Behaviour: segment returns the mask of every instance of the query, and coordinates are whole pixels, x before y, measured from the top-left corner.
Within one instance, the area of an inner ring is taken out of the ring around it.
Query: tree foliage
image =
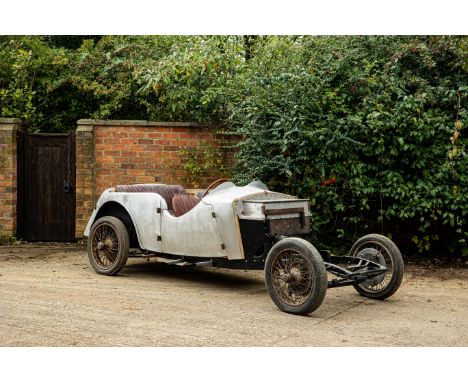
[[[232,174],[241,183],[258,177],[277,190],[296,194],[311,199],[316,239],[333,246],[341,239],[347,242],[366,232],[375,231],[393,235],[400,245],[425,251],[467,253],[468,228],[468,160],[466,150],[468,45],[466,37],[431,36],[377,36],[355,37],[283,36],[90,36],[81,41],[51,36],[2,36],[0,40],[0,110],[3,117],[20,117],[32,131],[65,131],[74,128],[79,118],[140,119],[178,121],[192,120],[228,126],[230,132],[243,137],[236,150],[238,163]]]
[[[466,151],[466,134],[463,129],[467,122],[467,83],[465,39],[442,37],[339,37],[298,38],[292,42],[282,38],[271,42],[267,52],[254,57],[235,88],[234,95],[238,102],[231,102],[228,115],[231,126],[246,138],[240,144],[238,159],[241,168],[237,176],[244,180],[260,177],[276,188],[311,198],[316,231],[320,238],[333,244],[335,237],[350,239],[369,231],[381,231],[394,235],[399,242],[416,244],[420,251],[428,251],[433,245],[439,251],[466,251],[468,219],[468,159]]]

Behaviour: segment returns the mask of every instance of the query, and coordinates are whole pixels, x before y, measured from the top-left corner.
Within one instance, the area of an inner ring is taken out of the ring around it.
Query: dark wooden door
[[[75,234],[74,230],[75,224],[75,164],[74,133],[66,134],[23,134],[19,156],[22,156],[19,165],[19,176],[18,193],[20,216],[18,224],[21,235],[26,241],[73,241]]]

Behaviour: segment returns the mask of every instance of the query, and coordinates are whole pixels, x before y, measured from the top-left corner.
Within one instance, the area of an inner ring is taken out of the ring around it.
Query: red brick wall
[[[17,189],[17,153],[16,136],[17,132],[21,127],[21,121],[17,119],[5,118],[0,118],[0,237],[11,237],[16,235],[16,221],[17,199],[16,195]]]
[[[188,174],[183,168],[185,159],[180,150],[189,147],[195,147],[203,141],[215,146],[220,145],[220,136],[217,136],[213,128],[192,123],[173,123],[138,121],[113,121],[79,120],[76,136],[77,177],[76,184],[77,201],[76,214],[76,236],[81,237],[88,219],[100,194],[107,188],[122,184],[149,183],[181,184],[189,188],[194,186],[187,183]],[[200,187],[205,187],[210,183],[220,177],[219,174],[206,174],[208,175],[198,180]]]
[[[217,135],[213,128],[192,123],[173,123],[138,121],[115,121],[79,120],[76,135],[76,238],[82,237],[85,226],[102,191],[119,184],[154,183],[181,184],[188,188],[195,186],[187,181],[192,176],[183,169],[186,158],[180,152],[183,148],[197,147],[202,141],[214,146],[219,146],[223,140],[222,135]],[[21,128],[21,120],[0,118],[0,236],[12,237],[16,235],[17,187],[17,157],[16,134]],[[206,176],[196,179],[199,187],[204,187],[221,176],[218,174],[206,174]],[[232,153],[229,153],[227,160],[232,163]]]

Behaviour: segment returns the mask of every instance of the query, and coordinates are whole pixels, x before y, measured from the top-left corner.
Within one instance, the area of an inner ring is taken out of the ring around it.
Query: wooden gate
[[[19,236],[28,241],[73,241],[75,237],[75,135],[73,131],[68,134],[36,134],[20,133],[18,137],[18,228]]]

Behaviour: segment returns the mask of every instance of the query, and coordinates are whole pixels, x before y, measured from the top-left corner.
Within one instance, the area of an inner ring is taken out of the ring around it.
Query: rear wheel
[[[92,225],[88,241],[88,254],[89,260],[93,268],[97,273],[107,275],[116,275],[127,262],[129,251],[129,237],[125,226],[120,219],[110,216],[106,216],[99,219]]]
[[[359,257],[364,259],[373,261],[388,268],[386,273],[382,274],[361,282],[353,287],[362,295],[369,298],[382,300],[387,298],[394,294],[398,289],[403,279],[404,269],[404,265],[402,256],[398,248],[393,241],[382,235],[376,234],[369,234],[358,239],[351,249],[349,255],[355,257]]]
[[[285,312],[294,314],[303,315],[309,314],[318,308],[322,303],[326,293],[327,287],[327,277],[325,265],[319,253],[314,246],[305,240],[298,238],[285,238],[274,245],[271,249],[267,257],[265,265],[265,279],[267,288],[272,299],[279,309]]]

